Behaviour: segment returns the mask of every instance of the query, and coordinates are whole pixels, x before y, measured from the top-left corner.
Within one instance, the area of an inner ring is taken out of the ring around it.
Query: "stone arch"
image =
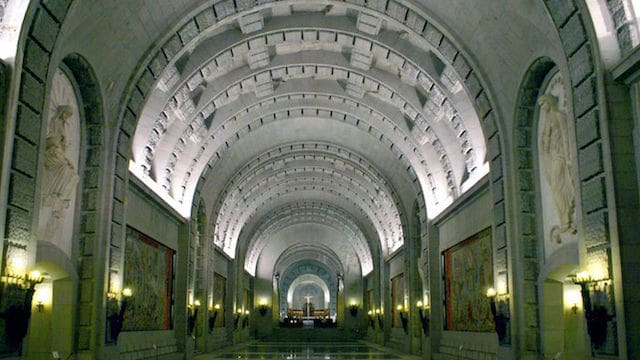
[[[337,310],[337,289],[338,283],[335,272],[333,274],[327,266],[315,260],[302,260],[290,265],[281,275],[280,281],[281,285],[279,289],[280,293],[280,309],[282,311],[288,307],[287,302],[287,296],[290,286],[301,276],[305,274],[314,274],[324,281],[329,290],[330,300],[330,314],[335,315]]]
[[[274,215],[270,215],[255,228],[251,232],[247,238],[246,254],[244,256],[244,268],[250,274],[255,274],[257,263],[261,253],[269,244],[269,234],[277,232],[288,226],[300,223],[313,223],[324,224],[337,229],[341,232],[350,235],[349,240],[356,243],[354,246],[358,255],[363,275],[369,274],[373,269],[373,258],[372,253],[378,253],[370,248],[376,246],[368,243],[364,234],[354,219],[344,210],[325,203],[307,201],[302,203],[291,203],[273,210]],[[314,217],[313,221],[309,217]]]
[[[42,121],[42,132],[44,136],[44,145],[39,156],[44,164],[39,168],[37,193],[38,199],[38,214],[35,235],[39,241],[49,242],[63,252],[68,259],[72,259],[77,251],[73,237],[75,232],[74,224],[78,223],[77,216],[82,199],[80,176],[85,171],[84,167],[86,155],[84,151],[87,141],[83,101],[75,76],[63,62],[51,73]],[[52,170],[47,169],[50,164],[54,166]]]
[[[295,279],[290,285],[287,291],[287,302],[291,307],[295,306],[301,302],[295,302],[295,297],[296,291],[300,286],[304,285],[309,282],[311,282],[315,285],[320,287],[324,294],[322,304],[324,308],[328,308],[330,301],[331,297],[330,290],[328,286],[325,281],[318,276],[313,274],[302,274]],[[316,303],[316,306],[321,304]]]
[[[586,248],[585,262],[594,261],[603,264],[612,280],[614,297],[622,297],[623,279],[615,279],[612,265],[620,255],[614,248],[620,244],[627,233],[618,231],[617,227],[625,223],[624,218],[618,217],[614,207],[615,199],[609,199],[607,194],[613,194],[615,174],[612,168],[616,160],[609,151],[614,138],[610,138],[608,121],[610,117],[604,95],[606,85],[604,64],[599,49],[597,36],[586,4],[577,0],[544,2],[557,28],[564,50],[563,63],[558,64],[560,68],[566,67],[569,71],[571,88],[573,96],[573,109],[578,168],[577,173],[580,191],[582,195],[581,202],[576,207],[582,220],[582,228],[581,247]],[[616,342],[619,347],[632,344],[634,340],[620,341],[620,339],[635,337],[619,324]],[[616,310],[619,316],[625,317],[619,305]],[[627,164],[617,163],[616,167],[623,167]],[[621,348],[615,353],[627,351]]]
[[[537,177],[534,152],[537,145],[533,142],[537,139],[535,114],[536,102],[544,80],[555,65],[550,58],[540,58],[533,63],[526,73],[520,88],[515,116],[518,120],[514,135],[516,150],[517,171],[516,180],[518,194],[517,198],[517,215],[520,224],[517,235],[520,250],[517,256],[517,263],[522,264],[521,279],[518,291],[524,294],[531,294],[523,302],[522,318],[530,318],[539,319],[537,291],[539,256],[537,217],[540,216],[537,205],[536,192],[536,181]],[[528,321],[523,327],[524,338],[536,339],[524,347],[525,351],[533,355],[540,350],[539,321]]]
[[[394,217],[384,224],[392,224],[397,227],[398,238],[402,238],[402,233],[407,231],[407,222],[395,189],[389,186],[378,170],[373,167],[360,155],[346,148],[325,143],[295,143],[285,144],[272,149],[259,157],[266,159],[261,162],[254,161],[244,166],[245,171],[236,176],[229,183],[222,193],[223,194],[214,205],[212,222],[217,228],[214,234],[215,240],[222,242],[215,244],[224,250],[227,250],[222,238],[230,226],[219,219],[227,216],[224,212],[224,203],[230,203],[243,209],[234,211],[226,211],[227,213],[238,214],[251,208],[238,199],[247,199],[252,190],[248,187],[244,187],[242,183],[261,167],[270,166],[272,160],[281,162],[300,153],[318,156],[318,162],[325,162],[329,159],[335,162],[343,162],[355,168],[363,167],[362,176],[367,176],[372,184],[378,184],[379,193],[378,198],[385,200],[385,204],[378,204],[379,208],[383,206],[393,207]],[[386,256],[388,244],[368,244],[369,246],[382,249],[382,253]],[[233,251],[229,256],[235,256],[238,244],[234,244]],[[379,238],[381,243],[386,239],[381,231]],[[266,195],[270,194],[262,189],[258,193]],[[371,215],[371,221],[375,221],[377,217]],[[244,231],[244,229],[236,229],[237,232]],[[265,203],[272,203],[271,198]],[[231,240],[238,241],[237,236]],[[348,174],[340,176],[348,178]],[[355,179],[352,183],[359,183]],[[379,229],[383,225],[377,224]],[[316,174],[319,178],[322,174]],[[289,175],[290,179],[295,175]],[[271,152],[277,154],[272,156]],[[317,167],[322,168],[318,163]]]
[[[84,133],[83,150],[81,150],[81,163],[85,165],[80,177],[80,190],[78,195],[81,199],[79,216],[82,223],[79,227],[78,243],[76,246],[80,264],[90,264],[93,260],[93,254],[105,245],[99,243],[101,237],[98,232],[101,210],[99,206],[104,189],[102,183],[105,172],[103,161],[103,153],[105,149],[103,99],[99,84],[91,65],[85,58],[78,54],[73,53],[66,56],[62,61],[70,71],[78,88],[78,95],[81,99],[82,112],[81,123],[81,134]],[[89,334],[92,330],[95,336],[103,336],[104,325],[99,325],[106,316],[106,311],[97,306],[104,295],[103,289],[95,286],[95,282],[100,280],[99,273],[87,273],[79,278],[78,292],[92,294],[79,300],[79,307],[95,307],[98,316],[95,324],[80,324],[79,334]],[[81,350],[90,350],[88,342],[86,348]],[[119,195],[124,199],[124,192]],[[83,344],[82,339],[79,339],[79,344]],[[90,293],[89,289],[95,290]]]
[[[396,21],[425,39],[450,62],[462,79],[463,86],[473,101],[489,147],[488,153],[490,158],[493,184],[497,186],[496,217],[504,217],[503,192],[503,169],[502,146],[498,131],[497,116],[490,96],[483,84],[482,76],[470,59],[451,37],[434,24],[429,16],[409,4],[401,3],[394,3],[399,13],[405,12],[405,17],[399,17],[394,14],[385,12],[387,1],[379,3],[368,3],[363,6],[352,4],[343,4],[348,7],[374,13],[391,21]],[[164,35],[149,52],[149,56],[141,60],[129,86],[123,104],[120,121],[120,134],[125,136],[125,141],[129,140],[145,102],[145,98],[150,92],[151,84],[159,79],[161,67],[167,64],[166,54],[175,54],[186,48],[193,40],[198,38],[200,32],[199,23],[203,23],[205,28],[227,17],[252,10],[250,6],[234,4],[229,7],[202,6],[192,12],[192,16],[182,20],[172,31]],[[496,231],[504,239],[506,226],[501,221]]]
[[[489,177],[492,199],[494,252],[495,272],[504,278],[508,287],[513,286],[509,269],[512,263],[508,256],[512,242],[508,237],[507,220],[511,214],[507,213],[506,200],[505,181],[511,181],[504,175],[506,170],[501,120],[502,116],[501,109],[496,108],[491,90],[485,87],[486,82],[481,69],[450,34],[422,10],[403,1],[381,1],[369,2],[362,6],[350,3],[345,5],[351,8],[375,14],[391,21],[397,22],[407,31],[414,32],[425,40],[448,62],[453,66],[460,77],[462,86],[469,97],[480,121],[487,148],[486,160],[489,165]],[[238,13],[250,12],[252,8],[230,3],[220,12],[217,6],[203,5],[191,13],[192,17],[181,19],[171,31],[159,37],[154,46],[147,52],[148,56],[140,60],[136,72],[130,75],[131,82],[127,86],[119,119],[118,144],[122,143],[126,149],[126,155],[116,161],[126,164],[131,155],[131,137],[151,89],[151,85],[160,79],[162,67],[172,60],[166,58],[188,49],[191,42],[200,35],[200,23],[204,21],[204,28]],[[200,179],[194,193],[202,192],[202,177]],[[390,3],[397,11],[387,13],[387,7]],[[428,214],[425,206],[420,213]]]
[[[504,278],[508,287],[513,287],[509,269],[513,265],[508,256],[512,242],[508,237],[507,221],[511,214],[507,212],[505,182],[511,180],[504,175],[506,170],[502,126],[503,109],[496,108],[491,90],[486,87],[487,82],[480,68],[452,36],[422,10],[403,1],[381,1],[369,2],[362,6],[349,3],[345,5],[351,8],[372,13],[389,20],[396,22],[407,31],[413,32],[428,42],[453,67],[460,77],[462,87],[473,103],[473,107],[480,121],[487,148],[486,160],[489,165],[489,177],[492,199],[494,252],[495,272]],[[181,19],[171,31],[159,37],[154,46],[147,52],[148,56],[140,61],[135,72],[130,75],[131,81],[126,87],[118,122],[119,130],[116,135],[119,148],[127,149],[117,155],[116,170],[122,169],[122,173],[115,176],[126,178],[128,161],[131,157],[131,138],[153,83],[159,80],[162,66],[166,65],[172,59],[166,59],[189,47],[192,41],[199,36],[198,22],[206,18],[207,26],[242,12],[250,12],[252,8],[238,7],[237,3],[230,3],[223,11],[217,12],[217,6],[204,5],[193,11],[192,17]],[[387,7],[390,3],[397,11],[387,13]],[[202,191],[200,185],[203,181],[199,181],[195,192]],[[422,212],[427,213],[426,207]]]
[[[15,123],[12,143],[9,150],[13,157],[8,168],[8,181],[9,186],[7,197],[9,199],[5,216],[0,216],[3,220],[0,224],[5,239],[11,239],[21,246],[26,246],[34,255],[36,247],[34,229],[37,202],[33,201],[36,195],[36,180],[38,176],[38,150],[41,146],[41,119],[44,113],[44,105],[52,54],[60,27],[66,15],[70,1],[44,4],[40,2],[31,2],[28,6],[17,45],[19,51],[25,49],[22,59],[18,54],[13,74],[17,79],[11,83],[20,84],[22,91],[15,89],[15,101],[5,105],[10,114],[16,114],[14,118],[7,119],[6,124]],[[32,263],[35,259],[31,257],[27,262]]]

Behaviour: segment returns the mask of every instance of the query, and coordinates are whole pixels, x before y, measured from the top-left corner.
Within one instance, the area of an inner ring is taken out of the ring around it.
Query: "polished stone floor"
[[[196,360],[231,359],[256,360],[261,359],[300,360],[304,359],[321,360],[371,359],[384,360],[417,360],[421,357],[404,355],[382,347],[364,342],[350,343],[346,342],[334,343],[322,343],[318,342],[306,343],[293,343],[279,342],[275,343],[263,342],[252,342],[240,347],[234,347],[218,352],[196,356]]]

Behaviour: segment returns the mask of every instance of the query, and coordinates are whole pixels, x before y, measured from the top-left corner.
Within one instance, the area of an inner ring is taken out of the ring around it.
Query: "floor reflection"
[[[202,360],[224,359],[249,360],[267,359],[290,360],[301,360],[305,359],[316,360],[377,359],[383,360],[404,359],[402,360],[417,359],[420,357],[403,355],[388,349],[363,343],[267,343],[257,342],[248,344],[242,347],[235,347],[215,353],[198,355],[195,359]]]

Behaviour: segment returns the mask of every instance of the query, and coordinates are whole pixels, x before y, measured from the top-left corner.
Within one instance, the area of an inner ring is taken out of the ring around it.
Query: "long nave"
[[[280,0],[0,0],[0,8],[0,322],[0,359],[361,359],[640,359],[640,245],[639,230],[640,130],[640,53],[639,0]]]

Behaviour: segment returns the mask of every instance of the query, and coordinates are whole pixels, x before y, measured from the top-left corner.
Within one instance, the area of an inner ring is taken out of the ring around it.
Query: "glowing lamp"
[[[129,288],[124,288],[122,291],[122,296],[127,297],[131,297],[132,295],[132,290]]]
[[[497,294],[496,290],[493,288],[489,288],[487,291],[486,296],[489,298],[495,298]]]

